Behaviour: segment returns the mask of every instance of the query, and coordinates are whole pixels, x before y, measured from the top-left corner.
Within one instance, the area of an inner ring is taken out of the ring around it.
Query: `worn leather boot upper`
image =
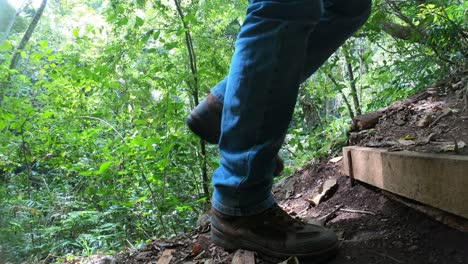
[[[227,249],[234,249],[241,248],[259,252],[263,255],[279,258],[286,258],[291,256],[295,256],[303,258],[324,259],[334,255],[338,247],[338,240],[333,231],[320,226],[308,224],[285,213],[276,203],[273,207],[260,214],[251,216],[230,216],[224,215],[212,208],[211,226],[212,224],[212,239],[214,243]]]
[[[191,131],[204,140],[211,144],[218,144],[220,136],[221,131],[221,118],[223,106],[211,93],[195,107],[188,116],[186,122]],[[275,158],[275,169],[273,173],[274,176],[279,176],[284,168],[284,163],[281,157],[278,154]]]

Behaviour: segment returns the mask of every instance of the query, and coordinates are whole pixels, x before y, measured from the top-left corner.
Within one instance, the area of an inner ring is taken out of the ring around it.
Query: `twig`
[[[448,111],[442,114],[433,121],[429,126],[431,128],[437,124],[441,119],[453,113],[451,112],[453,111]]]
[[[431,143],[430,142],[434,137],[435,136],[439,133],[431,133],[424,141],[425,144]]]
[[[390,256],[376,251],[368,249],[365,249],[366,251],[382,256],[386,258],[388,258],[398,263],[404,263],[404,262]]]
[[[95,117],[91,116],[79,116],[77,117],[91,119],[97,120],[104,123],[110,127],[123,141],[125,141],[124,137],[121,134],[117,129],[108,122],[107,121],[100,118]]]
[[[369,211],[361,210],[346,208],[342,208],[338,210],[341,210],[339,211],[354,213],[366,214],[371,215],[377,215],[374,213]]]
[[[335,217],[337,211],[339,211],[343,206],[344,205],[339,205],[329,213],[325,215],[318,218],[318,220],[324,227],[326,223]]]
[[[459,154],[459,148],[458,143],[455,137],[452,136],[452,140],[454,141],[454,153]]]

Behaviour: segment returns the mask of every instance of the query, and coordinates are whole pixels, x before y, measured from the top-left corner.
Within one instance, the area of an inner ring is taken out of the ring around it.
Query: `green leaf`
[[[38,43],[40,47],[41,50],[43,50],[48,47],[48,41],[46,40],[40,40],[42,41],[38,41]]]
[[[160,35],[160,31],[156,31],[153,36],[153,39],[156,40],[158,39]]]
[[[135,25],[134,27],[137,28],[141,27],[144,23],[144,20],[141,18],[137,16],[136,18]]]
[[[4,112],[2,114],[2,118],[6,121],[10,121],[15,119],[16,117],[16,115],[10,113]]]
[[[25,58],[27,56],[26,52],[22,50],[21,52],[20,50],[20,54],[21,58]]]
[[[12,46],[10,42],[9,41],[5,41],[1,43],[0,44],[0,51],[7,51],[12,49]]]
[[[118,26],[123,26],[127,24],[128,22],[128,18],[126,17],[124,17],[120,19],[117,23]]]
[[[79,30],[80,29],[77,28],[73,29],[72,34],[73,37],[78,38],[79,36]]]
[[[167,50],[170,50],[178,46],[178,42],[171,42],[167,43],[163,46],[165,46]]]
[[[123,14],[125,11],[124,7],[121,5],[116,5],[116,6],[115,8],[117,13],[119,14]]]
[[[97,170],[97,174],[101,174],[106,171],[108,167],[113,163],[109,161],[107,162],[105,162],[101,164],[98,171]]]
[[[153,30],[149,31],[146,33],[145,34],[142,39],[142,43],[146,43],[151,36],[153,32],[151,31]]]
[[[149,198],[146,196],[142,196],[144,197],[140,197],[135,203],[139,203],[140,202],[145,201]]]

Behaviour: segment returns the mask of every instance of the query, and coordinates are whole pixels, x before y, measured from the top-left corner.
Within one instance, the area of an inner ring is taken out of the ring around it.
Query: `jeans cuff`
[[[214,209],[223,214],[233,216],[246,216],[259,214],[271,207],[277,202],[271,193],[271,191],[266,199],[256,204],[247,206],[240,207],[230,206],[220,201],[220,195],[216,193],[215,189],[212,200],[212,205]]]
[[[223,104],[224,102],[224,96],[226,89],[227,82],[226,78],[225,78],[213,87],[210,91],[213,96],[217,99],[219,103]]]

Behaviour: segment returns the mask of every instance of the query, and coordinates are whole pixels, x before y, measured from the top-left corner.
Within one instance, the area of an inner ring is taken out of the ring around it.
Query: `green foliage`
[[[0,44],[0,84],[4,95],[0,110],[0,258],[13,262],[51,262],[73,255],[88,255],[98,252],[112,252],[128,246],[133,247],[152,238],[169,236],[183,232],[194,226],[196,217],[206,209],[207,194],[203,190],[203,163],[207,162],[210,173],[218,164],[217,147],[209,147],[204,157],[198,141],[186,128],[184,120],[197,98],[186,42],[187,32],[192,37],[197,69],[198,93],[201,97],[227,74],[236,35],[242,22],[246,1],[181,1],[183,21],[175,9],[175,1],[125,1],[68,1],[51,1],[33,37],[21,54],[21,60],[18,69],[9,70],[11,57],[21,38],[22,31],[13,31],[5,42]],[[301,87],[295,115],[281,153],[291,168],[301,165],[311,159],[334,153],[345,143],[351,112],[356,112],[353,99],[359,101],[364,112],[381,107],[406,96],[463,65],[466,57],[466,41],[464,19],[466,7],[454,1],[430,1],[422,7],[398,1],[396,8],[425,34],[423,38],[414,31],[409,39],[397,39],[381,29],[375,22],[389,21],[407,26],[397,15],[395,8],[377,0],[370,22]],[[347,63],[351,64],[355,79],[348,80]],[[29,21],[29,12],[24,12],[17,19]],[[350,91],[351,82],[356,86],[357,92]]]

